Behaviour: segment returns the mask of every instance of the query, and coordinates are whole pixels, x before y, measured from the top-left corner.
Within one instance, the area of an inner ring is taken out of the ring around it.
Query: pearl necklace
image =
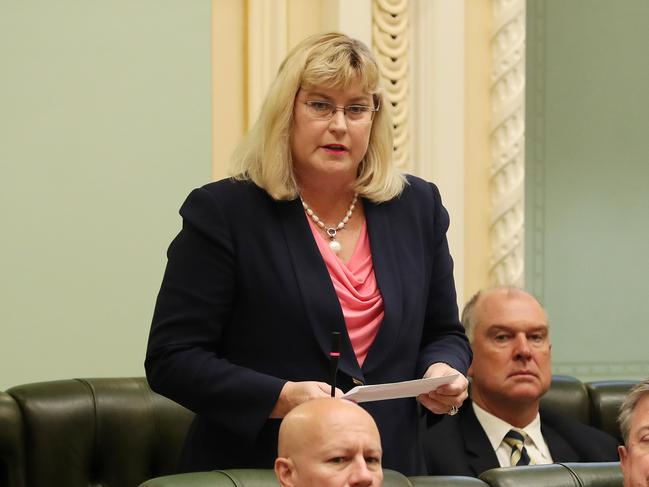
[[[358,195],[359,194],[355,193],[351,203],[343,219],[334,227],[328,227],[314,212],[302,198],[300,195],[300,197],[303,207],[307,214],[317,226],[324,230],[330,239],[329,246],[335,254],[339,254],[342,249],[341,243],[335,239],[338,231],[343,229],[351,217],[354,210]]]

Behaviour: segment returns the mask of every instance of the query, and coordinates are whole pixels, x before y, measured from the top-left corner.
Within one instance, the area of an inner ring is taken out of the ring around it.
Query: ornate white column
[[[409,87],[409,39],[408,0],[374,0],[372,6],[372,47],[380,65],[381,71],[386,82],[387,97],[392,106],[394,129],[394,149],[395,161],[401,169],[405,170],[410,167],[409,107],[408,105]]]
[[[492,55],[492,80],[491,93],[493,113],[491,138],[492,160],[490,175],[490,187],[492,198],[492,214],[490,230],[492,253],[490,264],[490,280],[493,285],[524,285],[524,197],[525,153],[524,149],[525,121],[524,103],[525,77],[525,0],[492,0],[494,29],[491,43]]]

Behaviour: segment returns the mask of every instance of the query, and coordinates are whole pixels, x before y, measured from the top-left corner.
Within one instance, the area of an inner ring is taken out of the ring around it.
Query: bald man
[[[452,475],[477,476],[490,468],[559,462],[590,462],[613,461],[617,460],[617,444],[614,438],[605,433],[551,411],[540,409],[541,398],[548,390],[552,381],[550,332],[546,312],[538,301],[529,293],[513,287],[499,287],[477,293],[467,304],[462,314],[462,320],[473,350],[473,362],[467,374],[472,378],[471,399],[466,401],[456,416],[445,418],[426,432],[424,440],[429,475]]]
[[[280,426],[278,444],[278,457],[275,462],[274,469],[281,487],[368,487],[381,487],[383,480],[383,473],[381,464],[382,450],[379,432],[373,418],[363,409],[355,403],[340,398],[325,398],[308,401],[296,407],[286,415]]]

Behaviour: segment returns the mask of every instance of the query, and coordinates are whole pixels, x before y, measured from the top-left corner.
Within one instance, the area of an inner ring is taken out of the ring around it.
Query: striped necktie
[[[505,436],[503,440],[504,443],[511,447],[511,454],[510,458],[511,466],[522,466],[531,464],[530,458],[524,445],[524,442],[527,436],[523,431],[511,429]]]

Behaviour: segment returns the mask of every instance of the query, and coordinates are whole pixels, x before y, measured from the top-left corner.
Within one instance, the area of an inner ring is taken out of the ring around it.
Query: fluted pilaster
[[[378,59],[383,76],[386,81],[387,97],[392,106],[394,127],[394,144],[395,160],[399,167],[405,170],[410,163],[409,111],[408,103],[409,85],[409,41],[408,0],[374,0],[372,6],[372,33],[373,49]]]
[[[491,40],[492,58],[492,83],[491,88],[492,112],[490,189],[492,201],[492,214],[490,228],[492,254],[490,262],[490,280],[493,285],[511,285],[524,286],[524,201],[525,153],[524,148],[525,124],[524,101],[525,79],[525,0],[492,0],[494,33]]]

